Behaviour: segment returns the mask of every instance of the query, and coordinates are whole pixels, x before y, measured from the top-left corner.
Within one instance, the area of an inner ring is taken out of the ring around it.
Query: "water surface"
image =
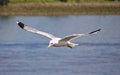
[[[99,15],[93,16],[86,15],[82,16],[73,16],[69,15],[71,16],[0,16],[0,75],[68,75],[116,75],[120,75],[120,16],[118,15],[113,15],[103,16]],[[84,33],[92,31],[100,28],[102,29],[98,34],[94,34],[87,36],[81,37],[77,39],[72,41],[72,42],[79,43],[79,46],[75,46],[77,47],[71,49],[66,47],[53,47],[49,49],[47,47],[48,43],[50,39],[46,37],[25,31],[19,28],[15,22],[17,20],[19,20],[25,23],[25,24],[35,28],[39,30],[48,32],[59,37],[65,37],[65,36],[77,33]]]

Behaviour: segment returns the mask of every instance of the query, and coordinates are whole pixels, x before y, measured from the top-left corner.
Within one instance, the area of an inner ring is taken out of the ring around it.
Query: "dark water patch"
[[[9,59],[9,57],[4,55],[0,55],[0,61],[7,59]]]
[[[21,68],[23,69],[17,68],[13,69],[9,69],[5,68],[7,69],[1,69],[0,71],[3,72],[36,72],[36,70],[28,68]]]
[[[3,48],[14,48],[19,47],[32,48],[41,48],[48,45],[47,43],[15,43],[11,44],[0,44],[0,47]]]

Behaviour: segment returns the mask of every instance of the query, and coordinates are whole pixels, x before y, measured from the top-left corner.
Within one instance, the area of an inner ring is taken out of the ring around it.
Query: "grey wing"
[[[71,35],[61,39],[60,41],[70,41],[81,36],[84,36],[86,34],[75,34]]]
[[[48,33],[41,31],[38,30],[34,28],[28,26],[21,22],[17,21],[17,23],[21,28],[30,32],[36,33],[42,35],[43,35],[51,39],[57,38],[56,37],[49,33]]]
[[[79,37],[84,36],[91,34],[96,33],[102,29],[98,29],[96,30],[88,33],[82,34],[74,34],[61,39],[60,41],[70,41],[74,39]]]

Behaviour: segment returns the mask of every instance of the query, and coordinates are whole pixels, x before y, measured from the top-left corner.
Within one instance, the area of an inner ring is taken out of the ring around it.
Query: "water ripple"
[[[78,43],[80,47],[81,46],[120,46],[120,43]]]
[[[2,48],[4,48],[8,47],[6,48],[10,47],[8,48],[13,47],[11,48],[16,47],[26,47],[39,48],[49,45],[46,43],[14,43],[12,44],[0,44],[1,49]]]

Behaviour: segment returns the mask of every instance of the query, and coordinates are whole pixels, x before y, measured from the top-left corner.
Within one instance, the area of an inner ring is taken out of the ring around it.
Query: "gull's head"
[[[52,39],[49,43],[48,48],[52,47],[50,46],[55,46],[57,43],[58,45],[58,43],[60,39],[61,38],[55,38],[57,39]]]
[[[49,48],[54,45],[55,45],[55,41],[53,40],[52,39],[49,43],[48,48]]]

